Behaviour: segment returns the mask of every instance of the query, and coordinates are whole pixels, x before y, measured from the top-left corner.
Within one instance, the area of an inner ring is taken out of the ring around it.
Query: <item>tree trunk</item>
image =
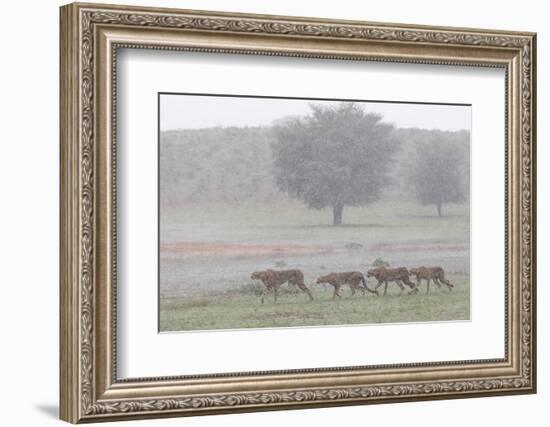
[[[345,206],[337,204],[339,205],[333,205],[333,225],[342,225],[343,207]]]
[[[437,204],[437,208],[438,216],[441,217],[442,215],[442,202],[438,202]]]

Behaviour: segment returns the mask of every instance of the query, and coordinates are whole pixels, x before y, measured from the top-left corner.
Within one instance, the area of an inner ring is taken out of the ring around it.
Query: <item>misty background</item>
[[[310,284],[321,274],[333,271],[366,271],[375,261],[395,266],[439,265],[464,284],[461,288],[461,319],[469,316],[469,267],[470,106],[367,102],[354,102],[161,94],[160,99],[159,184],[160,220],[160,301],[185,300],[227,292],[251,285],[250,273],[255,270],[301,268]]]
[[[275,161],[273,148],[277,141],[273,127],[290,120],[311,115],[313,106],[324,108],[336,108],[342,102],[292,99],[178,95],[162,94],[160,98],[160,200],[161,206],[175,208],[195,203],[241,203],[249,201],[273,202],[290,201],[290,197],[276,183]],[[369,102],[355,103],[367,114],[379,114],[383,124],[391,125],[395,145],[388,170],[389,180],[380,199],[420,199],[414,192],[415,179],[442,181],[450,168],[460,176],[458,185],[463,187],[463,200],[469,200],[469,167],[471,112],[471,106]],[[418,160],[422,148],[433,156],[446,156],[450,145],[453,151],[450,166],[440,160],[436,162]],[[411,170],[419,171],[424,168],[429,176],[413,176]],[[434,171],[443,165],[446,170]]]

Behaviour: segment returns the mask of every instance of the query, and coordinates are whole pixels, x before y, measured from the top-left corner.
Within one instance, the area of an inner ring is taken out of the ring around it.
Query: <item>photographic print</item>
[[[159,93],[159,328],[161,332],[371,324],[468,320],[470,316],[470,105],[339,99],[292,98],[205,94]]]

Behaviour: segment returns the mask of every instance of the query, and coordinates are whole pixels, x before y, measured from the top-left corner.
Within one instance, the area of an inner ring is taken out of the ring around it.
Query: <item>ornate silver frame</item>
[[[532,33],[361,22],[90,4],[73,4],[61,7],[60,134],[61,138],[60,349],[61,419],[74,423],[96,421],[392,402],[536,392],[536,296],[535,69],[536,35]],[[506,186],[506,337],[504,359],[283,371],[166,378],[116,379],[116,220],[115,151],[116,53],[118,47],[181,50],[339,59],[501,67],[506,70],[506,174],[503,178]]]

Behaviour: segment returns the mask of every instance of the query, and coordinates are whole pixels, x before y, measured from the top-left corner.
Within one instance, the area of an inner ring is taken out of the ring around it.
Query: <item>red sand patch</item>
[[[217,243],[187,242],[185,243],[162,244],[160,248],[161,252],[179,253],[187,255],[206,256],[233,256],[248,255],[252,256],[271,255],[275,254],[286,255],[318,254],[332,252],[332,248],[325,246],[297,245],[279,244],[249,244]]]

